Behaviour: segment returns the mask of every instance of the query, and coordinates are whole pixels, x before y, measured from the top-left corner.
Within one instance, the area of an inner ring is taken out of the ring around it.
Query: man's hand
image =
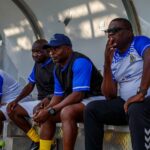
[[[42,109],[46,107],[50,102],[51,101],[47,98],[45,98],[41,101],[40,106],[41,110]]]
[[[7,112],[10,113],[13,111],[14,111],[15,107],[19,104],[17,103],[19,102],[13,101],[9,103],[7,107]]]
[[[49,116],[48,110],[46,109],[42,109],[40,110],[34,114],[33,119],[33,120],[39,124],[40,124],[46,121]]]
[[[40,111],[40,110],[45,108],[50,102],[51,101],[47,98],[44,98],[38,105],[34,107],[33,112],[34,113],[36,113]]]
[[[128,110],[129,105],[132,103],[136,102],[140,102],[144,100],[144,95],[141,93],[138,94],[134,96],[133,96],[126,101],[124,105],[124,109],[126,113]]]
[[[112,62],[113,55],[116,48],[116,45],[118,44],[115,43],[113,38],[109,38],[109,40],[107,42],[105,50],[105,65],[108,65],[106,64],[110,65]]]

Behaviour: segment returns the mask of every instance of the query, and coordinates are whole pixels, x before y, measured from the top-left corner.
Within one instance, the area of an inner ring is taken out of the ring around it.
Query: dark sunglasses
[[[113,27],[115,28],[110,28],[104,31],[105,33],[110,34],[110,33],[114,34],[122,30],[125,30],[125,28],[117,27]]]

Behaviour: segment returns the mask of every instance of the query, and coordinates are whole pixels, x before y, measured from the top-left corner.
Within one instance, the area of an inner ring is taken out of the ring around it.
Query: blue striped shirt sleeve
[[[0,76],[0,97],[2,97],[3,84],[3,78],[4,77]]]
[[[135,45],[134,45],[137,51],[140,56],[143,56],[145,50],[149,47],[150,47],[150,38],[149,38],[145,36],[138,36],[136,37],[135,38]]]
[[[85,58],[79,58],[77,59],[76,59],[73,65],[73,85],[72,90],[75,91],[89,91],[90,89],[90,85],[92,70],[92,66],[93,66],[90,60],[89,60]]]
[[[35,77],[35,66],[34,66],[31,73],[28,78],[28,81],[31,83],[35,83],[36,82]]]
[[[55,68],[53,73],[54,75],[54,95],[59,96],[63,96],[64,94],[64,92],[60,83],[58,79],[57,78],[57,77],[55,73]]]

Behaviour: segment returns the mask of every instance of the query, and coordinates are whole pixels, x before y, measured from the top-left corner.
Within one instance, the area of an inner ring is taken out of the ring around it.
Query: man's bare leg
[[[43,123],[42,123],[40,127],[41,127],[40,132],[40,150],[50,150],[52,145],[53,145],[54,142],[53,139],[55,133],[56,127],[56,123],[59,122],[60,122],[60,114],[58,113],[57,115],[53,116],[49,116],[49,118]]]
[[[14,111],[8,114],[10,119],[20,128],[26,133],[30,130],[32,126],[31,125],[27,119],[24,117],[29,117],[28,113],[27,112],[24,108],[19,105],[17,105],[14,110]]]
[[[85,107],[82,103],[78,103],[78,104],[71,105],[64,108],[63,109],[61,112],[61,119],[63,127],[63,150],[74,150],[75,143],[77,135],[78,128],[77,127],[77,122],[83,122],[83,111]]]

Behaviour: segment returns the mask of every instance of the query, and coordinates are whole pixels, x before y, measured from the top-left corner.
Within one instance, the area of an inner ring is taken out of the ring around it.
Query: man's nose
[[[49,53],[51,56],[53,54],[53,50],[50,50]]]
[[[54,50],[50,50],[49,53],[50,56],[54,55]]]

